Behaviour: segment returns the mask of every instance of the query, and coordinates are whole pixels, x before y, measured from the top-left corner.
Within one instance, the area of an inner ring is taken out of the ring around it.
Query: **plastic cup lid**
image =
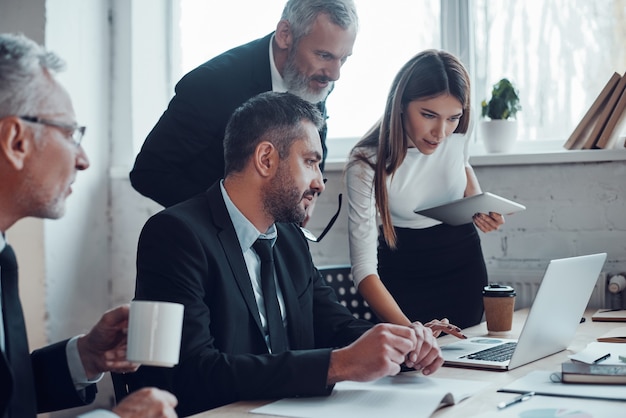
[[[491,296],[495,296],[510,297],[516,295],[514,288],[510,286],[506,285],[501,285],[497,283],[491,283],[483,288],[483,295],[488,294]]]

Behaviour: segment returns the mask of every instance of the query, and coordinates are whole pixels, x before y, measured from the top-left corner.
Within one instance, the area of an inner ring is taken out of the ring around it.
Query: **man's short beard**
[[[318,91],[312,90],[309,84],[311,79],[300,72],[295,63],[295,47],[289,53],[284,69],[284,74],[283,78],[289,92],[296,95],[309,102],[315,104],[324,100],[332,89],[334,82],[330,80],[328,86]]]
[[[295,185],[289,171],[282,165],[278,170],[276,177],[265,190],[263,202],[266,212],[271,215],[275,222],[294,223],[301,224],[305,217],[306,213],[300,206],[303,196]]]

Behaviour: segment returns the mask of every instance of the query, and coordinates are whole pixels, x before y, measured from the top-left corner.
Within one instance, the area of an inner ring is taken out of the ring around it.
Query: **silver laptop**
[[[446,366],[458,366],[488,369],[509,370],[564,350],[572,340],[591,295],[607,256],[606,252],[597,254],[553,260],[549,263],[518,340],[489,337],[476,337],[452,343],[441,347]],[[508,351],[508,355],[501,354]]]

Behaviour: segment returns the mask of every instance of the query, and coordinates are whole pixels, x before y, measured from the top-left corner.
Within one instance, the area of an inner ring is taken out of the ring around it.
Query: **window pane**
[[[527,0],[505,1],[474,0],[475,43],[475,67],[472,72],[478,104],[490,95],[492,85],[503,77],[511,79],[519,89],[523,110],[517,115],[520,122],[518,140],[567,139],[614,71],[623,74],[626,69],[626,8],[623,0],[590,1],[586,0]]]
[[[389,89],[394,77],[404,63],[420,51],[431,48],[440,48],[440,7],[438,1],[426,0],[389,0],[385,1],[355,0],[359,16],[360,28],[354,47],[353,54],[342,68],[341,77],[332,93],[327,100],[329,137],[361,137],[382,115]]]
[[[265,36],[274,31],[282,13],[285,0],[231,0],[227,1],[219,0],[178,0],[180,9],[180,19],[177,26],[180,36],[180,58],[181,64],[178,76],[174,75],[174,82],[195,67],[227,50]]]

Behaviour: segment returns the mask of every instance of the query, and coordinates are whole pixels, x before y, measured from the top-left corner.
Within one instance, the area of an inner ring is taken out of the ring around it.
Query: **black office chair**
[[[364,319],[374,323],[380,322],[354,286],[351,276],[351,265],[334,265],[332,266],[324,266],[318,268],[323,278],[328,285],[333,288],[340,303],[346,307],[353,315],[356,319]]]
[[[119,404],[130,392],[127,378],[127,374],[112,372],[110,372],[110,375],[113,386],[116,404]]]
[[[116,404],[118,404],[127,396],[131,393],[144,387],[155,387],[172,392],[173,369],[154,366],[149,366],[144,365],[140,366],[142,373],[120,373],[110,372],[110,374],[113,386]]]

